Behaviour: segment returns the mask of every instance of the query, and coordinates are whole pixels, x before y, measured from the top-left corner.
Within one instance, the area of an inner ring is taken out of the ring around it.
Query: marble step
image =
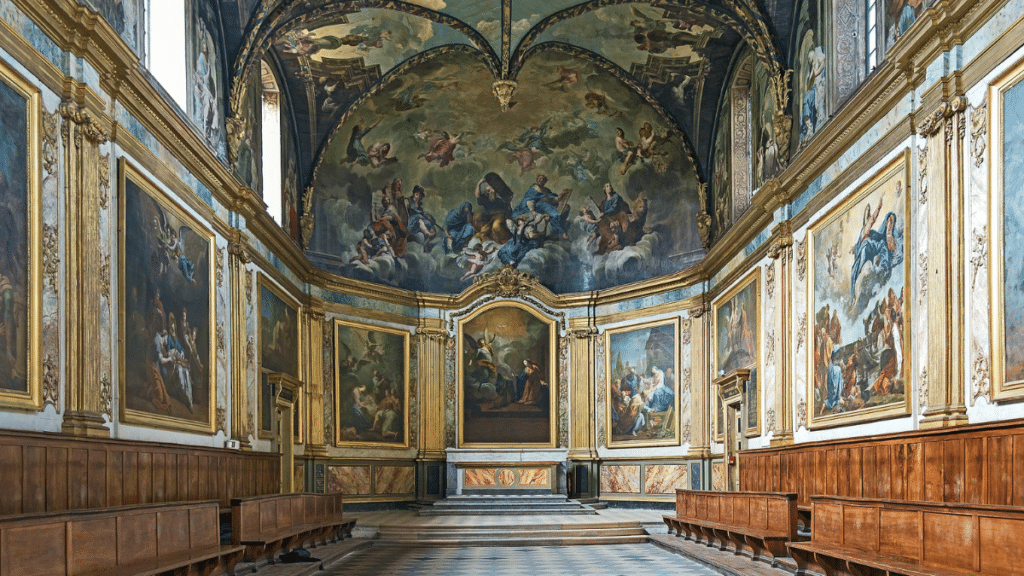
[[[503,539],[455,540],[383,540],[377,541],[376,545],[383,546],[426,547],[458,547],[481,546],[491,547],[496,546],[523,547],[558,546],[637,544],[649,543],[649,536],[645,535],[585,537],[561,536],[533,538],[529,537],[507,536]]]
[[[640,535],[645,533],[644,527],[635,522],[608,522],[610,523],[560,524],[514,524],[481,526],[477,525],[463,526],[451,525],[423,526],[386,526],[379,530],[378,537],[382,539],[426,539],[507,538],[511,536],[521,536],[558,535],[575,536]]]
[[[526,503],[555,504],[573,502],[571,503],[579,503],[575,500],[569,500],[566,495],[556,494],[530,495],[497,495],[471,494],[469,495],[458,495],[450,496],[433,504],[435,506],[442,506],[468,504],[489,503],[499,503],[513,505],[518,505]]]
[[[576,505],[568,507],[540,506],[492,506],[438,507],[426,508],[419,511],[419,516],[483,515],[558,515],[577,514],[588,515],[597,514],[595,509],[585,506]]]

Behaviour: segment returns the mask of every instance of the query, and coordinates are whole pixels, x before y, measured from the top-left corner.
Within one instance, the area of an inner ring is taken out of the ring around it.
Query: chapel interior
[[[0,576],[172,574],[331,574],[628,573],[640,568],[684,574],[883,575],[1024,574],[1013,543],[1024,526],[1024,288],[1024,37],[1024,0],[0,0]]]

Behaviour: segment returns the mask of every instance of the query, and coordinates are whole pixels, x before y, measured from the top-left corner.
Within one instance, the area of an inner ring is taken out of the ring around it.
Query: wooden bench
[[[674,516],[665,516],[664,520],[671,532],[693,541],[724,550],[731,549],[737,554],[741,554],[774,564],[776,559],[787,555],[786,544],[797,539],[797,515],[796,494],[749,492],[715,492],[676,489],[676,512]]]
[[[1024,508],[1007,506],[931,503],[845,497],[812,496],[812,539],[808,542],[790,543],[791,553],[801,570],[831,575],[879,574],[916,576],[921,575],[959,576],[964,575],[1024,575],[1024,562],[1019,558],[1017,537],[1024,533]]]
[[[235,565],[242,557],[242,546],[220,546],[219,514],[218,500],[200,502],[155,504],[13,516],[0,518],[0,576],[120,576],[176,573],[205,576],[233,573]]]
[[[231,543],[245,547],[245,557],[259,563],[273,563],[276,554],[287,552],[296,547],[314,546],[339,540],[351,535],[355,521],[344,521],[342,515],[342,494],[316,494],[300,493],[237,499],[233,499],[231,508],[232,528]]]

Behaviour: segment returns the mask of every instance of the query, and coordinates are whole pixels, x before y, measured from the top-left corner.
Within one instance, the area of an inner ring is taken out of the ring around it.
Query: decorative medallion
[[[509,263],[496,272],[482,274],[474,279],[474,285],[481,286],[491,293],[498,297],[507,298],[517,298],[529,294],[538,284],[537,280],[528,273],[517,269]]]

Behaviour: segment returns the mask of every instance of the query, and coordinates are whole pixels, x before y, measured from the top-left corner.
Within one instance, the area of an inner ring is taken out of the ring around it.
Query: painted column
[[[324,392],[325,386],[323,366],[323,327],[326,316],[321,303],[315,302],[306,308],[307,324],[307,348],[308,362],[307,379],[304,387],[307,395],[305,405],[299,408],[306,410],[305,418],[307,438],[304,455],[312,457],[327,455],[325,438],[324,415]]]
[[[711,358],[710,354],[711,324],[710,303],[704,302],[689,310],[691,335],[691,385],[690,456],[704,459],[710,457],[711,445],[711,425],[710,412],[713,408],[714,395],[711,389]]]
[[[790,224],[787,220],[776,228],[775,235],[779,238],[770,248],[768,254],[773,259],[772,266],[778,266],[776,291],[777,297],[776,316],[772,319],[776,336],[775,365],[775,398],[766,399],[769,404],[765,433],[769,430],[773,431],[772,446],[781,446],[793,444],[793,355],[790,348],[794,331],[793,326],[793,295],[792,279],[793,241]]]
[[[595,393],[592,386],[596,378],[594,340],[597,336],[597,331],[593,326],[569,330],[569,338],[571,370],[570,381],[570,404],[571,416],[569,449],[568,458],[574,460],[593,460],[597,458],[595,433],[596,427],[596,418]]]
[[[248,411],[247,376],[247,322],[246,315],[247,291],[246,282],[250,280],[245,268],[249,260],[244,245],[235,232],[236,237],[229,242],[229,265],[231,316],[231,385],[230,392],[231,408],[231,437],[239,442],[243,450],[251,450],[249,435],[255,433],[252,429],[253,417]]]
[[[419,327],[416,332],[417,360],[418,364],[419,424],[420,428],[418,460],[443,460],[445,455],[444,412],[445,390],[445,348],[448,338],[439,320],[433,325]]]
[[[66,304],[67,326],[67,387],[66,410],[62,428],[65,433],[88,436],[109,436],[109,429],[104,426],[101,387],[100,315],[102,294],[97,288],[102,282],[102,254],[100,230],[100,215],[101,197],[99,168],[101,160],[99,147],[108,140],[108,132],[96,122],[91,114],[76,101],[67,99],[59,106],[63,121],[61,132],[65,153],[64,157],[66,222],[67,294]]]
[[[965,162],[963,145],[966,128],[965,111],[968,103],[966,97],[958,96],[943,104],[919,126],[920,133],[927,141],[921,185],[925,187],[928,234],[927,248],[926,287],[928,339],[927,363],[928,371],[927,405],[922,413],[921,428],[938,428],[967,424],[964,394],[964,272],[965,268],[963,238],[964,185],[962,168]]]

